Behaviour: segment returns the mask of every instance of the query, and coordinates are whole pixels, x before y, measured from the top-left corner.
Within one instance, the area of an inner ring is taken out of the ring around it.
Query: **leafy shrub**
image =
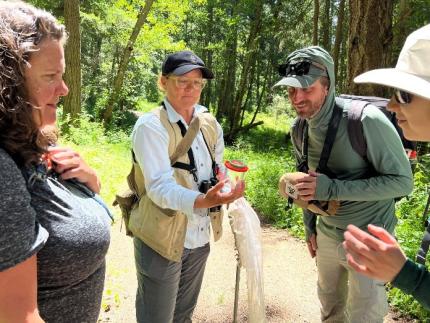
[[[227,147],[225,155],[225,159],[238,159],[243,161],[248,164],[249,170],[246,176],[246,196],[257,212],[263,222],[270,223],[282,228],[288,228],[290,232],[297,236],[304,236],[303,227],[301,217],[302,211],[295,207],[291,208],[287,208],[287,201],[281,197],[278,192],[278,181],[281,175],[287,171],[293,171],[295,167],[295,162],[291,154],[291,146],[285,135],[289,126],[289,120],[284,116],[279,118],[278,123],[269,115],[263,115],[264,125],[251,130],[249,133],[241,135],[231,147]],[[276,130],[283,127],[284,131]],[[279,119],[284,119],[280,123]]]
[[[111,143],[127,143],[129,140],[129,135],[123,130],[117,127],[106,131],[102,123],[91,121],[91,116],[82,113],[77,121],[72,124],[68,116],[60,120],[59,124],[61,129],[67,129],[61,135],[63,141],[71,142],[77,145],[96,145]]]

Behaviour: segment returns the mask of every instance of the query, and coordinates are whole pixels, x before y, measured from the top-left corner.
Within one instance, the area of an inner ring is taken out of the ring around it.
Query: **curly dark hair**
[[[50,39],[65,42],[67,37],[65,27],[57,22],[55,18],[49,13],[20,1],[0,1],[0,147],[7,151],[20,167],[39,163],[41,155],[46,151],[47,147],[52,141],[52,136],[40,130],[33,117],[33,109],[27,100],[28,96],[24,83],[24,71],[32,52],[37,51],[40,43],[46,39]]]

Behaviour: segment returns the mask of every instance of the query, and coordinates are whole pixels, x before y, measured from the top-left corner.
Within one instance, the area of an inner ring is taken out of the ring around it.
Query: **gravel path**
[[[262,231],[264,270],[264,287],[267,322],[320,322],[319,315],[319,304],[316,292],[316,284],[317,276],[315,262],[311,259],[303,242],[289,236],[285,230],[279,230],[266,226]],[[218,243],[211,243],[211,253],[208,260],[202,288],[193,319],[194,323],[219,323],[232,322],[234,298],[236,263],[234,248],[234,241],[228,221],[224,221],[224,236]],[[112,228],[112,240],[107,260],[107,275],[103,308],[99,322],[130,323],[135,322],[135,314],[134,305],[136,282],[133,255],[132,240],[119,231],[120,224],[115,224]],[[246,322],[247,305],[246,272],[242,269],[241,273],[238,322]],[[411,320],[399,319],[392,312],[385,319],[384,323],[401,322],[415,322]]]

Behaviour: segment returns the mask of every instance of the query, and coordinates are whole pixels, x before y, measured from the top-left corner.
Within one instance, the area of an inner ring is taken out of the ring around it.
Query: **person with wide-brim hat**
[[[396,67],[369,71],[358,76],[353,80],[357,83],[371,83],[385,85],[395,89],[391,100],[387,108],[396,113],[396,117],[405,137],[410,140],[425,141],[430,141],[430,25],[426,25],[409,35],[400,53]],[[395,238],[382,228],[372,225],[367,226],[371,235],[351,224],[344,235],[345,239],[344,246],[348,253],[347,257],[349,265],[359,272],[370,277],[391,283],[396,287],[416,298],[426,309],[430,310],[430,274],[424,265],[417,264],[406,257]],[[430,225],[423,243],[430,243]]]

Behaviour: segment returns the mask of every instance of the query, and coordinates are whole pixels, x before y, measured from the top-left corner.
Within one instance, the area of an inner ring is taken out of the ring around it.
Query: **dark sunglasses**
[[[395,101],[399,104],[410,104],[413,98],[413,94],[410,93],[402,90],[396,89],[395,88],[394,95]]]
[[[278,70],[280,76],[295,75],[300,76],[309,74],[310,66],[313,64],[309,61],[299,61],[301,62],[293,63],[294,64],[288,63],[279,65]]]
[[[313,75],[324,76],[328,76],[326,70],[324,66],[308,60],[303,60],[301,61],[292,63],[290,62],[278,66],[278,71],[280,76],[285,77],[290,75],[294,76]]]

